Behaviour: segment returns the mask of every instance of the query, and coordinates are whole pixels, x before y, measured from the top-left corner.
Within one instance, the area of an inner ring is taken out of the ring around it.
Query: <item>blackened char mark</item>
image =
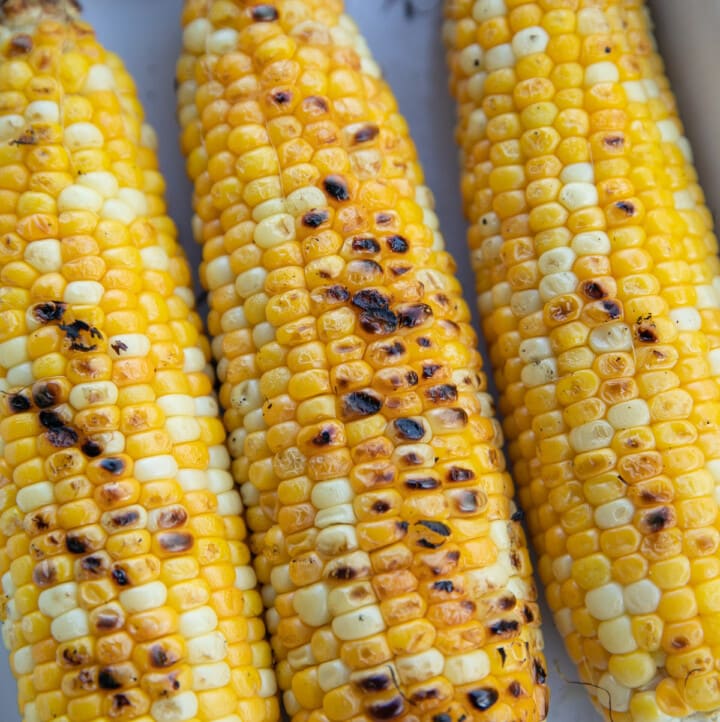
[[[46,437],[50,444],[56,448],[62,449],[74,446],[78,440],[78,435],[76,431],[69,427],[61,426],[50,428],[46,433]]]
[[[393,423],[398,435],[404,439],[412,441],[417,441],[423,438],[425,431],[423,424],[415,419],[409,418],[398,418]]]
[[[272,22],[278,20],[279,14],[277,10],[273,5],[267,4],[262,4],[253,7],[251,11],[252,19],[256,22]]]
[[[302,218],[302,223],[307,227],[315,229],[325,223],[329,220],[329,212],[324,209],[314,209],[304,214]]]
[[[76,554],[80,554],[84,553],[87,549],[86,544],[83,539],[70,533],[65,537],[65,543],[67,550],[71,553]]]
[[[340,202],[344,202],[350,200],[350,195],[346,180],[342,177],[338,175],[331,175],[324,178],[323,185],[326,192],[334,199]]]
[[[287,90],[277,90],[272,93],[271,97],[274,103],[278,105],[283,105],[289,102],[292,98],[292,93]]]
[[[61,428],[65,425],[63,421],[55,411],[42,410],[39,414],[39,418],[41,425],[48,429],[56,429]]]
[[[502,619],[488,626],[491,634],[498,635],[506,634],[517,631],[519,627],[518,621],[514,620],[504,620]]]
[[[85,352],[93,351],[97,348],[97,344],[86,344],[81,339],[84,334],[90,337],[90,339],[102,339],[104,335],[95,327],[90,325],[83,321],[78,319],[68,324],[59,324],[59,328],[65,333],[70,342],[70,349]]]
[[[600,300],[607,297],[608,293],[604,287],[599,282],[591,280],[587,280],[581,286],[581,292],[588,298],[594,300]]]
[[[122,341],[119,340],[112,343],[111,347],[115,353],[119,356],[123,352],[128,350],[128,346]]]
[[[159,535],[158,540],[161,547],[169,553],[181,553],[190,550],[194,544],[194,539],[191,533],[170,532]]]
[[[373,674],[366,677],[359,679],[356,683],[361,690],[365,692],[379,692],[389,689],[391,685],[391,679],[389,675],[385,674]]]
[[[101,689],[108,690],[114,690],[119,689],[123,686],[121,682],[115,678],[111,669],[109,668],[100,669],[98,676],[98,685]]]
[[[379,133],[379,128],[376,124],[368,123],[355,132],[353,138],[354,143],[357,144],[368,142],[376,138]]]
[[[480,711],[486,711],[496,703],[499,697],[499,693],[496,689],[489,687],[485,688],[478,688],[469,692],[468,693],[468,698],[473,707]]]
[[[359,253],[378,253],[380,250],[380,246],[374,238],[366,236],[359,236],[352,239],[351,246],[353,251]]]
[[[421,303],[403,308],[397,315],[398,321],[398,326],[406,328],[414,328],[421,325],[433,316],[432,309],[426,304]]]
[[[443,384],[427,388],[425,393],[428,399],[436,403],[453,402],[458,399],[457,386],[450,384]]]
[[[537,684],[544,684],[547,678],[547,674],[545,669],[538,659],[533,659],[533,675]]]
[[[102,446],[94,440],[89,439],[82,444],[81,450],[84,454],[90,458],[94,458],[102,454],[103,450]]]
[[[452,581],[448,580],[440,580],[434,582],[432,586],[434,590],[439,591],[446,593],[450,593],[454,591],[454,586]]]
[[[47,324],[52,322],[61,320],[67,308],[67,304],[59,301],[49,301],[44,303],[38,304],[34,307],[32,313],[36,320],[43,324]]]
[[[31,403],[28,398],[20,393],[16,393],[11,395],[10,394],[8,401],[10,409],[13,413],[20,413],[29,410],[31,407]]]
[[[117,567],[112,570],[111,575],[113,579],[117,585],[122,587],[130,585],[130,580],[125,570],[121,567]]]
[[[430,477],[410,477],[405,480],[405,485],[408,489],[416,491],[422,491],[435,489],[439,487],[440,483],[436,478]]]
[[[344,397],[343,402],[343,411],[345,416],[353,416],[360,417],[369,416],[378,412],[382,406],[382,401],[375,396],[367,392],[361,391],[353,392]]]
[[[119,474],[123,472],[125,468],[125,463],[122,459],[110,457],[103,459],[100,463],[101,468],[106,471],[113,474]]]
[[[368,706],[367,710],[372,719],[379,720],[391,720],[402,716],[405,711],[405,705],[403,697],[399,695],[395,695],[391,699],[373,703]]]
[[[42,409],[48,408],[57,402],[61,393],[61,388],[59,383],[50,380],[49,382],[36,384],[33,388],[33,398],[35,405]]]
[[[387,239],[387,244],[389,249],[394,253],[400,253],[398,254],[406,253],[409,247],[409,245],[406,239],[399,235],[393,235]]]

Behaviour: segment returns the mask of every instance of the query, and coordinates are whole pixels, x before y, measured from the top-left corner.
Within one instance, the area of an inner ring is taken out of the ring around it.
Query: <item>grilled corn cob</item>
[[[209,292],[209,318],[235,478],[241,485],[258,576],[261,582],[285,709],[296,722],[395,720],[539,720],[546,716],[547,695],[535,586],[503,459],[499,426],[493,418],[467,309],[443,243],[407,128],[362,39],[337,0],[280,0],[270,3],[187,0],[184,12],[184,53],[177,67],[182,144],[195,188],[194,234],[203,245],[202,280]]]
[[[641,0],[541,0],[447,0],[445,35],[460,118],[458,132],[463,164],[462,186],[484,330],[488,337],[521,504],[525,510],[549,604],[569,652],[600,709],[615,722],[663,722],[676,718],[717,719],[720,711],[720,533],[717,526],[720,497],[720,281],[717,245],[691,159]]]
[[[19,688],[19,704],[24,722],[107,722],[111,720],[224,722],[277,717],[270,657],[241,516],[242,506],[230,474],[224,433],[206,366],[209,348],[193,305],[189,270],[165,213],[163,180],[157,169],[152,132],[144,125],[132,82],[117,58],[100,47],[73,2],[23,2],[4,2],[0,35],[0,227],[0,447],[0,571],[5,599],[3,633]]]

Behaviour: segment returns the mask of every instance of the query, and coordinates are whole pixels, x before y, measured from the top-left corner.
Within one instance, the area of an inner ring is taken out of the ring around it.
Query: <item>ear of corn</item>
[[[674,718],[715,719],[720,709],[720,560],[718,522],[720,487],[719,321],[720,307],[717,244],[660,60],[656,55],[643,2],[448,0],[445,32],[460,118],[458,132],[463,164],[462,192],[471,227],[469,238],[476,269],[480,310],[491,350],[520,497],[540,560],[539,569],[558,628],[595,701],[610,719],[658,722]]]
[[[547,700],[538,613],[527,550],[511,497],[512,492],[465,302],[443,243],[407,128],[364,43],[338,1],[282,0],[267,4],[187,0],[184,13],[184,53],[178,67],[182,144],[195,188],[195,235],[203,245],[202,280],[209,292],[210,322],[235,478],[242,486],[255,562],[264,597],[285,709],[296,722],[399,719],[447,722],[475,719],[538,720],[545,717]]]
[[[3,633],[19,688],[19,704],[24,722],[150,722],[271,720],[277,716],[270,657],[241,516],[241,503],[229,471],[230,461],[206,363],[209,349],[193,306],[189,271],[166,213],[151,131],[144,125],[132,82],[117,58],[100,47],[71,2],[24,2],[3,3],[0,45],[0,571],[4,596]]]

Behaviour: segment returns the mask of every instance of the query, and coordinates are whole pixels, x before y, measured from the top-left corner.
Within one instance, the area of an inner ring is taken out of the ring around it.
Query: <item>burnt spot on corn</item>
[[[412,694],[409,701],[413,705],[417,705],[430,700],[437,699],[440,693],[437,687],[432,687],[424,689],[418,690]]]
[[[123,528],[134,524],[139,521],[140,517],[139,513],[135,510],[131,509],[129,510],[120,510],[112,514],[110,523],[116,528]]]
[[[103,459],[100,463],[100,466],[103,470],[115,475],[119,474],[123,472],[125,468],[125,462],[121,459],[113,457]]]
[[[632,202],[626,201],[619,201],[615,203],[615,207],[619,210],[623,212],[627,217],[631,217],[635,214],[636,210],[635,206]]]
[[[425,348],[429,348],[432,346],[432,342],[429,338],[425,337],[420,337],[416,339],[416,342],[420,347]]]
[[[643,343],[657,343],[659,340],[654,324],[640,324],[637,328],[636,333],[638,340]]]
[[[124,694],[117,694],[112,697],[112,702],[110,710],[110,716],[119,716],[124,708],[132,706],[130,699]]]
[[[408,241],[403,237],[399,235],[393,235],[387,239],[386,243],[391,252],[396,253],[405,253],[408,251],[409,247]]]
[[[289,102],[292,98],[292,93],[287,90],[279,90],[272,92],[270,96],[273,102],[278,105],[283,105]]]
[[[456,386],[449,384],[442,384],[437,386],[429,387],[425,392],[425,394],[429,400],[435,403],[452,402],[456,401],[458,396]]]
[[[477,491],[468,489],[469,490],[463,490],[456,498],[456,508],[461,513],[473,513],[478,510],[479,506],[478,493]]]
[[[158,543],[163,550],[169,553],[180,553],[188,551],[194,546],[194,539],[191,533],[177,533],[166,533],[158,535]]]
[[[353,136],[353,144],[360,144],[374,140],[379,135],[379,128],[376,124],[368,123],[356,131]]]
[[[160,644],[155,644],[150,649],[150,661],[152,665],[157,668],[162,668],[171,667],[179,661],[178,657],[171,651],[166,649]]]
[[[372,719],[379,720],[391,720],[399,717],[403,715],[405,711],[405,703],[403,697],[399,695],[395,695],[390,699],[368,705],[367,711]]]
[[[383,212],[378,212],[375,217],[375,221],[377,225],[382,226],[390,224],[393,222],[393,215],[389,213]]]
[[[410,271],[411,267],[406,265],[400,264],[394,264],[390,266],[390,270],[393,275],[397,277],[401,276]]]
[[[398,341],[394,341],[380,347],[380,349],[388,359],[392,359],[396,357],[401,355],[406,352],[406,347],[402,342]]]
[[[105,560],[101,557],[95,556],[88,556],[81,560],[80,565],[83,571],[90,576],[98,576],[104,574],[106,570]]]
[[[361,310],[359,319],[362,327],[366,332],[376,335],[386,335],[395,331],[398,326],[398,318],[389,308],[389,299],[377,290],[371,289],[364,289],[353,295],[352,304]],[[374,263],[372,260],[365,263]]]
[[[453,722],[452,718],[449,714],[443,713],[433,715],[432,722]]]
[[[157,521],[158,528],[169,529],[181,526],[188,520],[188,512],[183,507],[175,507],[171,509],[162,511],[158,516]]]
[[[605,298],[609,295],[608,292],[601,283],[593,280],[587,280],[581,284],[581,293],[587,298],[593,300],[600,300]]]
[[[119,356],[123,352],[128,350],[128,346],[122,341],[119,340],[112,343],[111,347],[115,353]]]
[[[71,533],[68,533],[65,539],[65,544],[68,551],[74,554],[81,554],[88,550],[85,542],[82,538]]]
[[[120,628],[124,624],[122,617],[117,613],[113,611],[104,611],[96,616],[95,623],[96,628],[102,630],[111,630]]]
[[[603,138],[603,144],[607,147],[611,149],[621,149],[624,145],[624,137],[621,135],[608,135]]]
[[[661,531],[673,521],[674,521],[673,513],[669,507],[661,507],[650,512],[644,516],[643,523],[646,528],[653,533]]]
[[[347,566],[338,566],[331,571],[329,575],[330,578],[343,581],[347,581],[353,579],[357,575],[357,571],[353,567]]]
[[[521,522],[524,520],[525,516],[524,511],[521,509],[517,509],[511,516],[511,520],[517,522]]]
[[[60,449],[72,447],[78,442],[78,434],[74,429],[64,426],[49,428],[46,433],[46,437],[49,443],[53,446]]]
[[[39,586],[44,587],[53,584],[57,578],[57,568],[51,561],[43,561],[38,564],[35,567],[32,574],[33,581]]]
[[[357,680],[356,684],[361,691],[369,693],[372,692],[380,692],[389,689],[392,683],[389,675],[380,673],[381,674],[373,674]]]
[[[440,486],[440,481],[433,477],[410,477],[405,480],[405,486],[409,489],[415,491],[423,491],[435,489]]]
[[[521,685],[517,681],[513,681],[508,687],[508,691],[511,696],[516,698],[520,697],[523,693],[523,689]]]
[[[519,627],[519,624],[517,620],[504,620],[502,619],[489,625],[488,629],[490,633],[497,636],[511,634],[517,631]]]
[[[423,438],[425,431],[423,424],[415,419],[409,418],[398,418],[393,421],[393,425],[399,436],[404,439],[413,441],[417,441]]]
[[[434,533],[444,537],[450,536],[452,530],[445,524],[435,520],[422,520],[416,523],[416,524],[424,527]]]
[[[41,425],[48,429],[56,429],[64,426],[64,422],[56,412],[44,410],[39,413],[39,418]]]
[[[419,381],[417,373],[413,371],[410,371],[406,373],[405,377],[408,385],[411,386],[417,385]]]
[[[337,201],[342,202],[348,201],[350,198],[350,193],[346,181],[342,176],[336,175],[330,175],[325,178],[323,182],[323,186],[327,194]]]
[[[454,586],[452,581],[448,580],[440,580],[434,582],[432,586],[434,590],[446,593],[452,593],[454,590]]]
[[[112,569],[111,575],[113,579],[117,585],[122,587],[130,585],[130,580],[126,572],[123,568],[118,566]]]
[[[10,394],[8,398],[8,402],[11,412],[16,413],[20,413],[29,410],[31,407],[31,402],[27,397],[20,393]]]
[[[329,426],[322,429],[312,438],[312,443],[317,446],[324,446],[329,444],[335,440],[337,436],[337,430],[335,426]]]
[[[374,502],[371,508],[373,512],[380,514],[387,512],[391,507],[389,503],[383,500],[379,500]]]
[[[397,313],[398,325],[405,328],[414,328],[421,325],[433,316],[433,312],[429,305],[421,303],[404,307]]]
[[[413,452],[408,453],[403,455],[402,459],[403,463],[409,466],[418,466],[422,464],[423,460],[417,453]]]
[[[279,16],[277,9],[273,5],[267,4],[262,4],[253,7],[250,12],[254,22],[272,22],[278,20]]]
[[[52,322],[61,320],[67,308],[67,304],[59,301],[48,301],[34,306],[32,312],[33,317],[39,322],[43,324],[47,324]]]
[[[350,293],[348,289],[341,285],[334,285],[323,288],[323,292],[324,298],[337,302],[344,302],[348,301],[350,297]]]
[[[305,112],[311,114],[309,115],[317,116],[325,114],[329,112],[329,105],[327,100],[320,96],[309,96],[302,101],[302,107]]]
[[[35,405],[42,409],[55,405],[58,401],[61,395],[61,387],[58,382],[50,381],[46,383],[39,383],[34,386],[32,392],[33,398]]]
[[[536,658],[533,661],[533,675],[536,683],[541,684],[545,684],[547,677],[547,673],[541,662]]]
[[[468,692],[467,696],[469,701],[474,708],[482,712],[491,708],[497,701],[499,697],[499,693],[496,689],[489,687],[482,687]]]
[[[329,220],[329,212],[324,209],[314,209],[304,214],[302,218],[302,223],[307,227],[315,229],[325,223]]]
[[[346,417],[360,417],[369,416],[379,412],[382,406],[382,400],[370,393],[365,391],[357,391],[349,394],[343,397],[343,415]]]
[[[36,145],[38,141],[36,133],[34,129],[30,128],[22,133],[19,137],[14,139],[10,141],[9,145],[18,146],[25,146]]]
[[[90,340],[95,339],[102,339],[103,335],[96,327],[92,326],[84,321],[78,319],[68,324],[59,324],[59,328],[65,333],[66,337],[70,342],[70,349],[85,352],[89,352],[97,349],[97,344],[89,343],[85,343],[84,339]]]
[[[29,53],[33,48],[33,38],[29,35],[24,33],[20,33],[13,36],[10,41],[10,56],[15,56]]]
[[[523,616],[525,620],[528,624],[533,622],[535,618],[533,611],[531,610],[529,606],[525,605],[523,609]]]
[[[369,253],[374,254],[380,252],[380,247],[378,243],[374,238],[366,236],[360,236],[352,239],[351,246],[353,251],[357,253]]]
[[[115,678],[111,669],[109,668],[104,668],[99,671],[98,676],[98,685],[101,689],[108,690],[114,690],[119,689],[123,686],[121,682]]]
[[[77,648],[71,648],[69,647],[64,649],[61,656],[64,661],[70,666],[82,666],[88,662],[88,656],[85,651]]]
[[[102,454],[103,448],[100,444],[93,440],[89,439],[84,442],[81,447],[81,451],[90,458],[94,458]]]
[[[469,481],[475,478],[475,474],[472,470],[463,468],[458,466],[452,466],[447,473],[447,479],[451,482],[464,482]]]

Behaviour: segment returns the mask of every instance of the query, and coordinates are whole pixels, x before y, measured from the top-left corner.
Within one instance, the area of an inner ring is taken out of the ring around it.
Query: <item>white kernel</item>
[[[37,709],[35,702],[27,702],[24,707],[23,712],[23,722],[42,722],[42,720]]]
[[[647,98],[645,87],[641,81],[624,81],[622,84],[626,97],[629,102],[646,102]]]
[[[615,83],[619,81],[619,70],[615,63],[608,61],[603,61],[588,65],[585,69],[584,80],[585,87],[590,87],[599,83]]]
[[[259,222],[254,229],[254,241],[260,248],[267,249],[295,240],[295,224],[294,217],[288,213],[280,213],[266,218]]]
[[[610,674],[607,673],[602,676],[598,682],[598,690],[596,693],[596,697],[599,704],[615,713],[627,712],[630,706],[630,701],[632,694],[632,690],[622,685]]]
[[[109,337],[108,342],[109,351],[112,358],[138,358],[145,357],[150,353],[151,347],[149,338],[144,334],[124,334]]]
[[[234,488],[234,481],[230,472],[224,469],[208,469],[206,473],[208,481],[208,486],[209,490],[216,494],[224,492]]]
[[[573,272],[560,272],[547,275],[540,281],[539,290],[540,296],[545,302],[561,295],[572,293],[576,290],[578,283],[578,278]]]
[[[147,215],[148,211],[147,198],[144,192],[138,189],[125,187],[118,190],[118,198],[133,209],[135,213],[139,216]]]
[[[562,582],[568,579],[571,575],[572,564],[573,558],[568,554],[564,554],[554,559],[552,563],[552,569],[554,577],[557,582]]]
[[[620,351],[630,351],[632,348],[632,334],[629,327],[623,323],[607,324],[594,328],[589,335],[589,343],[592,350],[596,353],[600,353]]]
[[[656,124],[663,142],[676,142],[681,135],[676,121],[672,119],[667,119],[663,120],[659,120]]]
[[[38,271],[42,273],[58,272],[62,266],[61,243],[56,239],[45,239],[28,243],[24,252],[24,258],[26,262]]]
[[[286,204],[284,198],[270,198],[254,207],[252,211],[252,219],[257,223],[268,217],[278,214],[284,213],[286,210]]]
[[[118,199],[111,198],[105,201],[102,207],[100,214],[103,219],[117,221],[125,225],[130,225],[137,217],[135,212],[129,205]]]
[[[203,371],[206,366],[206,361],[204,353],[199,347],[188,347],[183,350],[183,373],[194,373]]]
[[[235,572],[235,587],[241,590],[246,591],[254,590],[257,586],[257,578],[252,567],[245,565],[246,566],[236,567]],[[240,510],[233,513],[238,515],[242,513],[242,507]],[[239,496],[236,492],[235,496],[239,499]],[[227,493],[220,496],[226,496],[229,494]]]
[[[208,485],[207,480],[207,472],[194,469],[182,469],[177,472],[176,477],[175,477],[183,491],[188,492],[200,490],[206,490]]]
[[[720,374],[720,348],[719,348],[708,351],[708,359],[710,364],[712,375],[716,376]]]
[[[285,201],[285,205],[288,213],[295,217],[300,216],[311,210],[320,209],[327,207],[327,199],[324,193],[320,189],[315,186],[307,186],[295,190],[288,195]]]
[[[229,517],[229,516],[240,515],[243,513],[243,506],[239,495],[235,489],[220,493],[217,496],[217,512],[219,515]]]
[[[87,73],[83,87],[83,92],[87,93],[99,91],[115,91],[117,86],[114,75],[112,71],[108,66],[96,64],[90,67]]]
[[[203,396],[201,397],[197,397],[194,402],[195,412],[196,416],[206,416],[214,417],[218,415],[219,409],[217,399],[211,396]]]
[[[621,615],[625,610],[623,599],[623,589],[621,585],[613,582],[598,587],[587,592],[585,598],[585,605],[592,616],[596,619],[602,621],[612,619]]]
[[[347,478],[338,478],[332,480],[315,483],[312,488],[311,499],[313,506],[320,510],[326,509],[352,501],[355,495],[351,485]]]
[[[24,335],[13,338],[6,342],[0,343],[0,366],[7,369],[15,367],[28,361],[29,359],[27,348],[27,336]]]
[[[16,675],[24,675],[31,674],[35,668],[36,664],[33,658],[32,648],[29,644],[17,650],[11,655],[13,670]]]
[[[356,611],[335,617],[332,622],[332,629],[335,635],[342,641],[347,641],[361,639],[384,631],[386,627],[383,617],[378,606],[373,604]]]
[[[468,117],[465,131],[466,133],[466,141],[471,142],[475,142],[479,140],[484,136],[487,124],[487,117],[483,110],[479,108],[473,110]]]
[[[692,307],[685,307],[671,310],[669,315],[671,320],[679,331],[697,331],[701,330],[702,324],[702,320],[700,315],[696,308]]]
[[[253,268],[238,275],[235,282],[236,291],[241,299],[244,299],[255,294],[263,291],[267,272],[264,268]]]
[[[225,285],[233,283],[235,279],[235,275],[232,270],[230,263],[230,257],[227,255],[222,255],[208,262],[205,267],[205,275],[207,282],[207,288],[211,291]]]
[[[260,409],[263,402],[263,397],[260,388],[260,382],[256,379],[248,379],[237,384],[231,391],[230,402],[231,408],[244,415],[253,410]]]
[[[289,571],[289,566],[286,564],[274,566],[271,572],[271,583],[277,594],[282,594],[294,590],[294,585],[291,579]]]
[[[207,41],[207,48],[208,52],[220,55],[231,52],[237,47],[238,39],[239,35],[237,31],[231,28],[223,28],[211,34]]]
[[[217,615],[211,607],[207,606],[202,606],[185,612],[179,616],[179,632],[184,638],[191,639],[212,632],[218,627],[218,620]]]
[[[224,313],[221,318],[221,328],[224,333],[248,327],[247,320],[242,306],[238,305]]]
[[[579,10],[577,14],[577,23],[576,30],[581,35],[589,35],[606,33],[610,33],[610,28],[604,13],[601,8],[591,7]]]
[[[614,405],[609,408],[607,418],[609,423],[616,429],[621,430],[641,426],[645,426],[650,424],[650,412],[646,401],[639,399],[635,399],[630,401]]]
[[[219,663],[204,665],[198,665],[192,668],[192,682],[193,690],[199,692],[224,687],[230,685],[231,681],[231,671],[229,666],[224,661]]]
[[[40,593],[38,597],[38,609],[45,615],[52,618],[55,618],[66,612],[78,607],[77,593],[78,587],[77,583],[73,582],[67,582],[45,590]]]
[[[573,250],[578,256],[593,255],[605,255],[609,254],[611,250],[611,246],[609,238],[605,232],[601,231],[590,231],[578,234],[574,236],[571,244]]]
[[[243,421],[243,425],[246,431],[251,432],[264,430],[268,428],[264,421],[262,408],[258,408],[245,414]]]
[[[592,163],[588,162],[577,162],[579,163],[570,164],[564,167],[560,175],[560,179],[564,184],[575,183],[593,183],[595,179],[594,168]]]
[[[673,199],[675,208],[679,210],[690,210],[695,208],[696,204],[690,192],[686,190],[681,190],[673,192]]]
[[[542,310],[543,304],[539,293],[535,290],[524,290],[513,293],[510,299],[510,307],[515,317],[519,318],[523,318],[532,313]]]
[[[183,47],[191,53],[198,55],[205,52],[207,40],[212,30],[212,25],[209,20],[203,18],[199,18],[187,24],[183,32]]]
[[[588,183],[581,183],[569,183],[564,186],[560,192],[559,197],[560,202],[569,210],[572,211],[597,205],[598,203],[598,194],[595,185]]]
[[[503,244],[503,240],[502,236],[495,235],[497,236],[491,236],[483,240],[481,246],[482,257],[486,261],[491,261],[500,258]]]
[[[720,307],[720,302],[713,286],[709,284],[704,284],[695,286],[696,292],[696,308],[700,309],[709,308],[716,308]]]
[[[165,427],[173,444],[180,444],[195,441],[199,439],[201,435],[201,431],[200,426],[194,417],[173,417],[167,419]]]
[[[601,420],[594,420],[571,430],[569,437],[570,442],[576,452],[581,453],[587,451],[606,448],[610,445],[614,432],[612,426],[605,421]]]
[[[114,174],[106,171],[94,171],[78,176],[77,180],[77,184],[91,189],[105,198],[113,198],[117,193],[119,189],[117,180]]]
[[[21,511],[27,513],[39,508],[54,503],[54,492],[52,482],[42,481],[22,488],[17,492],[16,501],[17,505]]]
[[[481,216],[478,220],[476,224],[477,229],[480,231],[483,237],[494,235],[501,235],[501,222],[499,216],[494,211],[490,211]]]
[[[660,93],[659,87],[657,83],[654,79],[648,78],[641,81],[645,90],[645,92],[648,98],[653,99],[659,97]]]
[[[339,659],[335,659],[330,661],[319,664],[317,672],[318,684],[323,691],[327,692],[337,688],[345,684],[350,681],[351,670]]]
[[[105,142],[103,134],[98,127],[91,123],[85,122],[77,122],[66,127],[64,131],[64,143],[69,151],[75,151],[93,148],[102,148]]]
[[[263,322],[256,325],[252,332],[253,341],[257,349],[264,347],[262,346],[275,340],[276,336],[275,328],[269,322]]]
[[[13,597],[15,593],[16,589],[15,585],[12,579],[12,575],[9,571],[2,575],[2,590],[4,594],[8,597]],[[2,508],[7,508],[4,503]]]
[[[496,308],[500,308],[504,307],[510,303],[513,294],[511,285],[507,282],[502,282],[494,285],[492,291],[493,302]]]
[[[576,254],[572,249],[565,247],[558,247],[542,253],[538,259],[538,268],[542,274],[546,276],[554,273],[570,271],[576,259]]]
[[[334,525],[325,528],[320,531],[315,541],[315,549],[322,554],[329,557],[333,557],[357,549],[358,544],[354,526],[348,525]]]
[[[594,518],[597,526],[603,529],[613,528],[623,526],[631,523],[635,512],[634,504],[628,498],[619,498],[597,507],[594,512]]]
[[[86,305],[99,305],[104,293],[104,288],[99,282],[93,281],[74,281],[67,284],[64,291],[63,298],[64,302],[69,304]]]
[[[184,416],[182,415],[193,416],[195,407],[193,397],[186,394],[169,394],[158,397],[156,402],[163,411],[166,416]]]
[[[81,410],[92,406],[108,404],[111,405],[117,403],[118,395],[118,390],[114,383],[107,381],[99,381],[80,384],[73,387],[69,396],[69,403],[77,410]]]
[[[485,84],[487,77],[487,73],[483,72],[477,72],[468,79],[465,87],[470,99],[475,102],[480,102],[484,98]]]
[[[458,686],[480,681],[490,673],[490,661],[487,653],[482,650],[476,650],[468,653],[451,656],[448,656],[445,662],[443,675],[454,685]]]
[[[359,582],[354,582],[332,589],[329,593],[327,603],[329,612],[332,617],[352,611],[363,607],[372,602],[377,602],[375,594],[370,583],[366,581]]]
[[[693,154],[691,145],[689,141],[685,136],[681,136],[676,140],[676,144],[678,147],[686,162],[692,164],[693,162]]]
[[[495,46],[485,52],[485,69],[489,72],[500,69],[513,67],[515,63],[515,57],[512,46],[509,42]]]
[[[167,587],[161,581],[155,581],[131,589],[125,590],[119,593],[119,601],[127,613],[135,613],[155,609],[164,605],[167,598]]]
[[[7,115],[0,118],[0,143],[6,143],[17,139],[25,128],[26,126],[26,122],[24,117],[19,115]]]
[[[76,609],[65,612],[65,613],[57,617],[52,621],[50,629],[52,635],[55,641],[61,643],[89,635],[89,625],[87,612],[83,609]]]
[[[28,104],[25,110],[25,118],[31,122],[53,124],[58,123],[60,119],[60,110],[58,104],[53,101],[46,101],[34,101]]]
[[[623,615],[610,620],[601,622],[598,626],[598,636],[599,640],[606,650],[612,654],[624,654],[634,651],[637,647],[632,631],[630,619],[627,615]]]
[[[299,589],[293,593],[293,607],[302,622],[312,627],[319,627],[330,622],[331,617],[328,608],[328,601],[329,588],[325,583],[321,582]]]
[[[458,64],[460,69],[466,76],[470,76],[482,69],[483,65],[483,51],[481,46],[477,42],[467,46],[458,53]]]
[[[558,370],[556,358],[546,358],[524,366],[521,372],[521,381],[529,388],[534,387],[550,383],[558,379]]]
[[[546,30],[539,26],[531,26],[517,32],[513,38],[512,42],[512,46],[515,56],[518,58],[545,51],[549,41],[549,36]]]
[[[158,455],[136,460],[134,466],[134,475],[137,480],[142,483],[153,480],[162,479],[171,479],[178,473],[178,466],[174,456],[169,455]]]
[[[12,387],[23,387],[31,385],[36,380],[34,375],[32,362],[29,361],[18,365],[7,371],[6,378],[7,383]]]
[[[66,187],[60,192],[57,203],[58,211],[84,210],[98,213],[102,207],[103,203],[103,197],[92,188],[78,184],[74,184]]]
[[[508,11],[504,0],[476,0],[472,9],[472,16],[475,21],[480,22],[496,17],[502,16]]]
[[[157,722],[182,722],[196,718],[199,706],[196,694],[191,691],[187,691],[168,698],[158,700],[153,703],[150,710],[153,719]]]
[[[320,510],[316,515],[315,520],[315,524],[316,528],[324,528],[336,524],[353,524],[357,521],[354,510],[351,504],[341,504],[333,507]]]
[[[510,534],[510,522],[502,520],[496,520],[489,523],[489,536],[498,551],[510,549],[514,543],[511,539]]]
[[[292,690],[287,690],[282,693],[282,702],[285,713],[291,717],[291,718],[303,709],[298,702]]]
[[[443,674],[444,668],[447,669],[445,665],[445,657],[434,647],[423,652],[404,657],[397,657],[395,661],[398,675],[402,684],[414,684]],[[481,652],[486,658],[485,652]]]
[[[168,255],[164,248],[157,246],[150,246],[140,250],[141,261],[144,268],[159,271],[168,271],[170,263]]]
[[[259,669],[260,683],[260,688],[257,694],[262,698],[274,698],[277,694],[277,679],[274,670],[262,668],[264,669]]]
[[[572,610],[566,607],[564,607],[554,612],[553,616],[556,627],[562,638],[564,639],[575,631],[575,627],[572,618]]]
[[[660,589],[649,579],[643,579],[626,586],[624,590],[624,603],[629,614],[649,614],[654,612],[658,607],[661,597]]]

